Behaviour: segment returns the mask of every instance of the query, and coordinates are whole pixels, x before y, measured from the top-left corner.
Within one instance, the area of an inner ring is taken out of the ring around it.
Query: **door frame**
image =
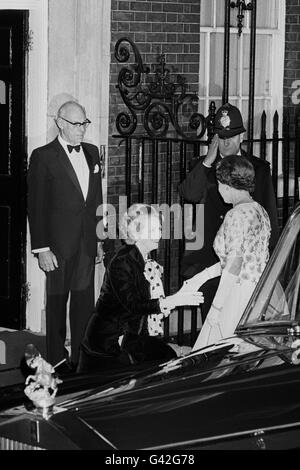
[[[48,68],[48,0],[0,0],[0,10],[29,10],[29,33],[28,56],[28,62],[26,92],[26,110],[25,114],[26,126],[26,135],[28,140],[27,147],[28,155],[34,147],[45,144],[47,128],[47,90]]]
[[[27,64],[25,90],[25,134],[26,146],[25,151],[28,156],[34,148],[45,144],[47,133],[47,107],[48,57],[48,0],[0,0],[0,10],[22,10],[29,11],[27,55],[26,60]],[[35,260],[32,258],[30,246],[30,239],[27,225],[26,264],[25,292],[28,294],[25,300],[25,311],[21,313],[23,317],[23,324],[37,331],[40,331],[40,309],[43,304],[44,279],[38,271]]]
[[[49,26],[49,0],[0,0],[0,10],[29,10],[29,44],[27,56],[27,80],[26,87],[25,120],[26,127],[25,134],[27,141],[26,149],[28,158],[34,148],[44,145],[51,137],[49,133],[49,121],[53,119],[49,112],[48,103],[50,98],[49,93],[49,38],[48,34]],[[101,80],[100,85],[101,89],[99,106],[95,111],[98,117],[93,121],[98,122],[99,128],[93,135],[93,143],[104,146],[108,149],[109,101],[110,45],[110,26],[111,0],[101,0],[101,21],[99,27],[102,45],[99,49],[101,68]],[[27,223],[26,270],[26,290],[28,294],[26,301],[26,328],[36,332],[44,332],[45,324],[45,275],[38,267],[37,259],[32,255],[31,250],[29,231]],[[106,200],[107,190],[107,169],[108,155],[105,151],[105,176],[103,180],[103,188],[104,200]],[[99,290],[102,274],[95,277],[96,287],[96,294]],[[74,0],[74,7],[77,11],[80,6],[80,0]],[[78,89],[76,95],[81,96]],[[81,85],[80,78],[78,84]]]
[[[1,276],[4,282],[1,291],[1,305],[2,311],[0,326],[4,328],[20,329],[24,326],[25,318],[25,313],[26,292],[24,284],[26,277],[26,200],[25,196],[26,188],[25,172],[26,158],[26,138],[24,130],[25,124],[25,106],[24,108],[26,81],[26,51],[24,47],[24,41],[27,36],[28,26],[28,12],[24,10],[4,10],[1,16],[1,29],[10,35],[10,39],[4,42],[6,58],[3,54],[3,60],[1,68],[1,82],[3,86],[2,106],[3,114],[3,133],[1,137],[6,141],[3,151],[5,156],[1,170],[1,218],[4,225],[3,239],[0,241],[3,245]],[[10,54],[8,48],[12,48]]]

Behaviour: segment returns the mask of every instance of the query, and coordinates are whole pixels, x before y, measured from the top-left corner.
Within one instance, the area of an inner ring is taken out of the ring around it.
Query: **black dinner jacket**
[[[56,254],[68,260],[78,249],[81,238],[82,239],[87,253],[93,258],[96,254],[97,241],[96,232],[96,226],[97,222],[96,213],[97,208],[102,202],[101,172],[98,148],[92,144],[82,143],[82,147],[90,171],[88,192],[86,200],[84,199],[78,179],[70,161],[64,150],[57,138],[43,147],[35,149],[32,153],[28,173],[28,215],[31,237],[31,246],[32,250],[48,246]]]

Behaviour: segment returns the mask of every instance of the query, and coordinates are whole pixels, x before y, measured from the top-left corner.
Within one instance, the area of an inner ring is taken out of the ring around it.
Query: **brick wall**
[[[299,105],[295,100],[300,101],[300,0],[286,0],[286,22],[285,45],[284,74],[284,87],[283,91],[284,111],[289,113],[290,119],[290,136],[295,138],[295,115],[296,111],[299,112]],[[290,173],[292,179],[294,176],[294,142],[290,142]],[[282,226],[282,206],[283,202],[281,198],[278,201],[279,221]],[[289,202],[289,212],[291,212],[294,206],[292,197]],[[295,82],[299,80],[299,84]]]
[[[123,144],[112,136],[117,133],[115,125],[116,117],[120,111],[127,110],[116,87],[119,72],[127,63],[119,64],[114,56],[114,48],[118,39],[122,37],[131,38],[137,46],[141,54],[144,64],[151,65],[157,63],[157,56],[163,52],[166,56],[166,63],[172,74],[181,74],[185,76],[189,85],[189,92],[198,90],[200,0],[163,0],[159,1],[141,0],[130,1],[112,0],[111,32],[111,65],[110,88],[110,113],[109,122],[110,126],[108,174],[108,201],[114,205],[118,205],[118,196],[125,193],[125,149]],[[296,91],[292,86],[295,81],[300,79],[300,0],[286,0],[286,32],[284,78],[284,108],[289,110],[291,118],[291,136],[294,132],[293,122],[295,114],[296,106],[292,101],[292,93]],[[137,188],[137,175],[136,166],[138,150],[133,148],[132,183],[133,190]],[[279,217],[281,223],[282,201],[278,201]],[[151,167],[151,160],[145,164]]]
[[[189,85],[189,91],[196,91],[198,87],[199,57],[199,38],[200,4],[199,0],[170,0],[152,1],[146,0],[132,1],[112,0],[111,39],[111,65],[110,88],[110,124],[108,184],[108,199],[110,203],[117,204],[119,194],[125,194],[125,152],[124,145],[117,146],[121,142],[111,137],[117,133],[115,125],[116,117],[120,111],[126,110],[116,86],[119,72],[125,64],[118,63],[114,55],[114,48],[118,38],[127,37],[133,40],[140,51],[144,64],[151,66],[156,63],[158,54],[166,54],[166,64],[171,74],[180,74],[184,75]],[[133,167],[132,184],[136,185],[136,174]]]
[[[291,135],[294,135],[294,127],[293,123],[295,115],[296,105],[292,100],[292,94],[296,91],[293,85],[297,79],[300,81],[300,0],[286,0],[286,29],[285,40],[286,38],[285,47],[284,72],[284,108],[290,112],[291,122]],[[300,101],[300,93],[298,93],[298,98]],[[300,89],[299,83],[296,87]]]
[[[134,63],[134,53],[126,63],[119,63],[115,57],[115,43],[122,37],[130,38],[135,44],[140,52],[143,63],[150,67],[150,75],[143,75],[146,85],[154,79],[154,65],[158,63],[158,56],[164,53],[166,65],[170,72],[172,83],[178,74],[183,75],[188,85],[188,92],[197,92],[199,76],[200,0],[160,0],[156,1],[144,0],[127,1],[119,0],[112,0],[111,29],[110,111],[109,122],[108,179],[108,202],[118,207],[119,195],[125,195],[125,142],[112,136],[118,134],[116,127],[116,118],[119,113],[127,110],[116,86],[119,73],[122,68]],[[158,177],[159,197],[158,204],[166,201],[166,145],[159,144],[159,160]],[[145,184],[143,202],[151,202],[152,176],[152,142],[147,142],[145,149]],[[138,178],[138,145],[134,142],[132,146],[131,183],[131,188],[133,196],[131,202],[137,202]],[[172,171],[173,182],[172,187],[172,203],[177,202],[179,197],[177,187],[179,180],[179,168],[178,145],[174,145],[172,160],[173,164]],[[176,285],[178,276],[178,256],[177,249],[175,245],[172,249],[172,271],[171,290]],[[143,112],[138,114],[138,126],[135,133],[147,135],[141,124]],[[163,253],[164,249],[163,242],[157,260],[163,264]],[[111,255],[120,242],[110,244]]]

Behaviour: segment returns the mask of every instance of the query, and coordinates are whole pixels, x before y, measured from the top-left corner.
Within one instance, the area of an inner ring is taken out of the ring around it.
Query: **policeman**
[[[201,158],[179,186],[179,192],[185,201],[204,205],[204,226],[196,227],[196,230],[203,230],[204,242],[202,248],[194,250],[191,242],[183,255],[181,266],[181,273],[185,279],[189,279],[197,273],[219,261],[213,249],[214,239],[227,211],[233,207],[229,204],[225,204],[219,193],[215,173],[216,163],[222,158],[229,155],[242,155],[249,159],[255,170],[255,189],[252,197],[265,208],[270,218],[271,226],[270,251],[276,244],[279,233],[276,202],[270,171],[270,166],[268,162],[254,156],[248,156],[240,147],[245,130],[242,117],[238,108],[226,102],[217,110],[215,118],[215,134],[209,147],[207,155]],[[201,287],[205,301],[201,307],[202,323],[205,319],[219,283],[219,278],[213,278]]]

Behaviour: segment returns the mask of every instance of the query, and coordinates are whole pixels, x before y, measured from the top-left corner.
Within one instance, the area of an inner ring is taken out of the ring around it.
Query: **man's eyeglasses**
[[[77,128],[80,128],[81,126],[85,128],[86,129],[89,125],[90,123],[91,125],[91,121],[88,119],[87,119],[84,121],[80,123],[81,122],[72,122],[60,116],[60,118]]]

